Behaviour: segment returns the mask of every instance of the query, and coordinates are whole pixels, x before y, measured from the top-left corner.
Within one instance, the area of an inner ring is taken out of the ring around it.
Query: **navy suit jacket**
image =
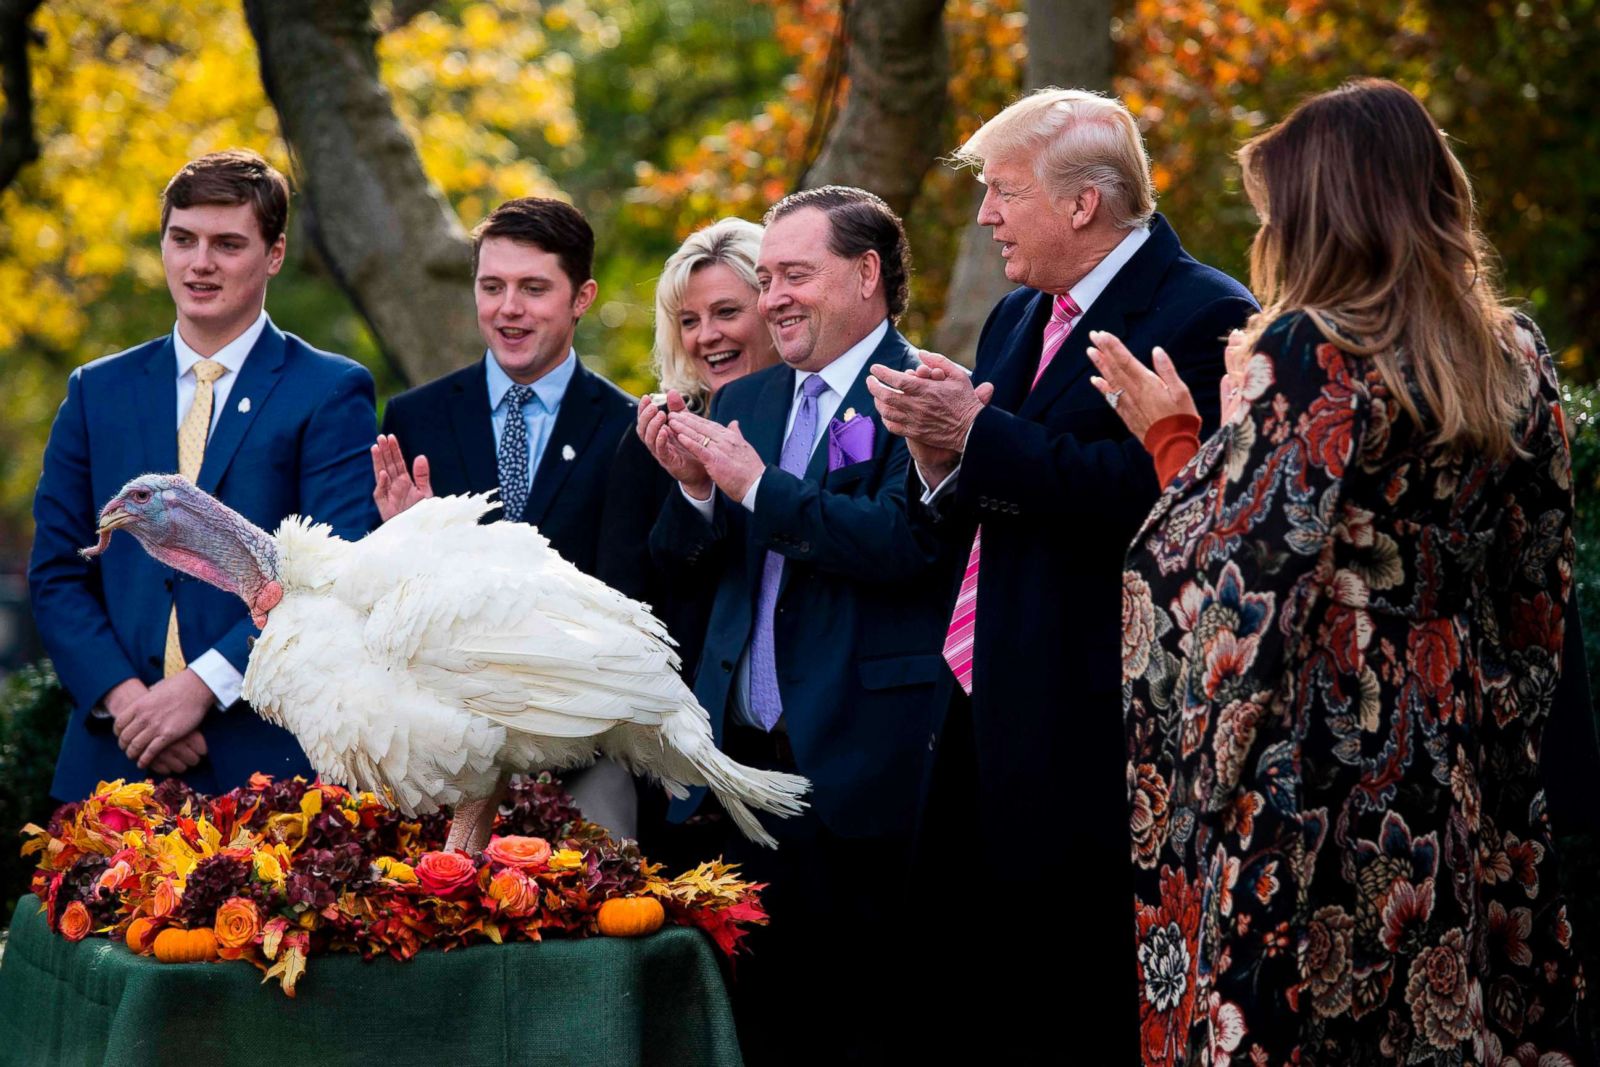
[[[1129,851],[1121,709],[1121,577],[1127,545],[1159,494],[1152,460],[1089,380],[1093,369],[1085,353],[1091,330],[1112,331],[1147,365],[1152,347],[1163,346],[1193,393],[1208,434],[1217,424],[1225,338],[1257,308],[1239,282],[1190,258],[1165,220],[1157,214],[1147,240],[1079,319],[1036,387],[1029,388],[1038,367],[1052,296],[1021,288],[999,301],[980,335],[974,380],[995,383],[994,397],[973,423],[954,488],[915,514],[957,544],[963,561],[980,521],[983,533],[974,646],[972,708],[982,826],[1003,818],[1060,819],[1061,839],[1052,851],[1065,863],[1084,834],[1099,848],[1126,857]],[[948,586],[947,620],[959,585],[959,573]]]
[[[123,755],[112,733],[87,715],[111,687],[133,676],[151,684],[161,679],[169,610],[177,603],[183,652],[190,660],[215,647],[242,673],[255,630],[241,599],[158,563],[131,537],[116,537],[94,563],[78,557],[78,550],[94,543],[97,512],[131,477],[177,470],[176,354],[170,335],[77,368],[52,427],[34,505],[36,530],[29,570],[33,612],[45,646],[74,703],[51,790],[59,800],[86,797],[100,780],[148,776]],[[288,515],[308,515],[350,540],[364,536],[377,521],[369,450],[375,425],[373,380],[365,368],[344,357],[319,351],[269,323],[241,369],[207,446],[198,485],[269,533]],[[203,792],[241,787],[256,770],[280,776],[312,772],[293,735],[260,719],[242,705],[206,716],[200,728],[210,755],[182,778]]]
[[[560,555],[586,573],[594,574],[607,479],[622,434],[632,429],[635,417],[634,401],[609,381],[579,363],[560,404],[556,421],[536,471],[523,515],[513,517],[537,526]],[[433,490],[440,495],[488,492],[499,488],[497,449],[492,425],[485,365],[480,361],[390,399],[383,414],[382,433],[396,435],[408,466],[419,453],[428,457]],[[502,517],[498,510],[487,517],[489,522]]]
[[[784,718],[798,770],[812,781],[812,807],[827,828],[844,837],[910,835],[926,760],[933,746],[934,691],[942,670],[943,621],[937,618],[944,587],[927,579],[940,561],[937,539],[913,532],[906,512],[907,445],[884,429],[862,374],[841,402],[836,419],[851,408],[875,424],[871,458],[829,471],[826,433],[801,479],[778,469],[796,372],[780,365],[745,377],[719,390],[711,414],[720,423],[738,420],[747,439],[767,463],[752,512],[717,493],[710,524],[674,488],[652,533],[651,552],[661,567],[695,572],[716,589],[695,685],[696,697],[709,713],[718,744],[722,741],[736,665],[751,637],[765,553],[770,549],[786,556],[774,623],[777,671]],[[915,351],[892,329],[868,361],[906,370],[915,365]],[[669,818],[678,822],[694,813],[705,793],[699,789],[670,808]]]

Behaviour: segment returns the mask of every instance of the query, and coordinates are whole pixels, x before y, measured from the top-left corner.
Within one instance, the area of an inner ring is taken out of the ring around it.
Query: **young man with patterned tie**
[[[172,334],[82,366],[71,375],[48,441],[34,507],[36,530],[29,571],[33,610],[42,639],[74,703],[51,792],[62,801],[86,797],[100,780],[176,774],[204,793],[242,786],[256,770],[280,776],[311,772],[294,737],[236,704],[254,628],[239,599],[165,567],[128,541],[116,541],[92,564],[76,553],[94,541],[98,510],[129,478],[152,471],[178,471],[264,529],[295,513],[329,523],[342,537],[359,538],[376,524],[366,452],[375,421],[373,380],[364,367],[277,330],[263,308],[267,286],[284,261],[289,192],[285,178],[253,152],[231,151],[201,157],[182,168],[163,192],[161,254],[178,319]]]
[[[381,434],[371,451],[378,507],[385,521],[424,497],[498,490],[504,509],[490,516],[535,524],[564,558],[587,573],[594,573],[607,478],[619,441],[633,421],[634,401],[606,379],[582,365],[572,345],[577,324],[594,303],[598,284],[591,278],[595,236],[583,215],[569,204],[546,198],[522,198],[500,205],[473,232],[473,281],[478,323],[487,351],[470,365],[390,399],[385,409]],[[603,761],[566,779],[585,816],[626,837],[635,834],[636,798],[632,779],[619,765]]]

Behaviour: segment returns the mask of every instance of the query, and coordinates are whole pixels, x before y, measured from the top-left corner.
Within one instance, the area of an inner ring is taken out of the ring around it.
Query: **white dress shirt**
[[[1087,314],[1091,305],[1105,290],[1120,271],[1150,237],[1149,227],[1138,227],[1129,231],[1121,241],[1086,275],[1068,291],[1067,295],[1080,310],[1078,322]],[[919,467],[916,472],[924,487],[922,501],[925,505],[944,493],[954,484],[960,469],[959,461],[956,467],[936,488],[930,489]],[[1063,347],[1053,358],[1057,360],[1068,358],[1063,341]],[[1077,358],[1087,359],[1081,352]],[[969,424],[968,437],[972,431]]]
[[[222,365],[225,370],[213,383],[213,403],[208,438],[218,424],[244,363],[270,321],[264,308],[255,321],[242,333],[209,357],[202,356],[185,341],[178,326],[174,326],[173,339],[177,360],[177,428],[181,426],[194,402],[198,384],[193,369],[201,359],[208,358]],[[211,690],[219,707],[226,708],[239,698],[243,676],[217,649],[209,649],[187,665]],[[248,398],[241,397],[239,403],[243,404]]]

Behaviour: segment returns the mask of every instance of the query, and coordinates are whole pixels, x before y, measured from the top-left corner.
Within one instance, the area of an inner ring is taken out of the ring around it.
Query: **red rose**
[[[1452,675],[1460,664],[1460,648],[1451,620],[1435,619],[1420,624],[1413,628],[1408,638],[1408,656],[1412,672],[1419,678],[1431,696],[1441,699],[1450,696]]]
[[[106,807],[99,813],[99,820],[107,829],[115,833],[120,834],[134,828],[143,826],[143,821],[135,814],[119,807]]]
[[[445,898],[460,896],[468,890],[476,888],[478,873],[476,863],[461,852],[429,852],[424,854],[414,867],[420,887],[428,894]]]

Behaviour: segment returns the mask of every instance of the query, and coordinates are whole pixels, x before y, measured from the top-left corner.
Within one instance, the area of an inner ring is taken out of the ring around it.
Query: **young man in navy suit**
[[[773,852],[729,838],[728,855],[743,862],[747,876],[768,883],[772,926],[760,932],[733,988],[742,1042],[750,1063],[891,1062],[902,1040],[898,909],[907,891],[907,856],[924,765],[932,750],[933,693],[944,666],[939,656],[941,587],[929,578],[939,561],[936,538],[916,536],[906,511],[907,452],[904,441],[884,431],[865,388],[869,363],[913,368],[916,353],[892,325],[906,304],[909,257],[901,222],[878,197],[858,189],[827,187],[788,196],[770,211],[757,265],[759,304],[783,362],[723,387],[706,419],[686,411],[672,394],[666,412],[642,403],[638,432],[681,488],[665,504],[650,544],[657,561],[712,584],[716,593],[694,688],[723,750],[746,764],[799,771],[813,783],[810,809],[801,817],[764,821],[780,844]],[[675,821],[690,817],[705,798],[699,789],[668,812]]]
[[[1031,1048],[1043,1037],[1075,1036],[1066,1059],[1093,1047],[1098,1062],[1135,1062],[1139,1020],[1162,994],[1137,987],[1129,828],[1145,832],[1149,813],[1129,812],[1121,692],[1121,573],[1126,547],[1159,493],[1151,459],[1091,383],[1090,333],[1109,330],[1146,357],[1159,345],[1189,385],[1208,432],[1216,426],[1225,337],[1257,309],[1245,287],[1185,254],[1171,226],[1154,209],[1154,190],[1138,125],[1120,101],[1081,91],[1046,88],[1017,102],[984,125],[956,154],[958,162],[980,168],[987,188],[977,221],[993,228],[1009,280],[1022,286],[1001,300],[983,329],[972,376],[932,354],[915,375],[883,367],[872,389],[887,426],[907,438],[916,464],[910,487],[917,523],[947,539],[963,562],[951,577],[943,613],[949,697],[924,832],[928,856],[1001,826],[1034,826],[1048,843],[1024,863],[1034,885],[1071,886],[1069,913],[1033,938],[990,938],[974,946],[991,955],[967,960],[991,975],[976,1000],[962,992],[959,1007],[974,1005],[997,1022],[990,1055]],[[1054,1014],[1062,1008],[1080,1022],[1063,1032]]]
[[[581,363],[572,345],[576,326],[594,302],[598,285],[591,279],[595,236],[580,211],[554,199],[522,198],[500,205],[473,233],[474,290],[479,328],[488,350],[473,364],[390,399],[385,409],[381,435],[371,451],[376,481],[375,499],[385,521],[424,497],[499,490],[504,516],[536,525],[563,557],[588,574],[595,570],[601,516],[610,466],[622,435],[632,425],[633,399]],[[618,765],[603,762],[566,780],[584,815],[623,836],[634,835],[636,798],[632,778]]]
[[[34,506],[36,529],[29,571],[33,611],[42,639],[74,703],[51,791],[60,800],[86,797],[100,780],[176,774],[204,793],[241,787],[256,770],[282,777],[311,770],[294,738],[237,703],[254,627],[241,600],[157,563],[130,539],[118,539],[92,564],[77,552],[94,541],[98,510],[129,478],[152,471],[180,471],[258,526],[270,530],[291,513],[329,523],[341,537],[358,539],[376,524],[366,452],[375,423],[373,380],[365,369],[345,357],[320,352],[274,326],[264,311],[265,289],[283,263],[289,192],[285,178],[254,153],[233,150],[196,159],[179,171],[163,193],[161,253],[178,320],[170,335],[88,364],[73,372],[47,444]]]

